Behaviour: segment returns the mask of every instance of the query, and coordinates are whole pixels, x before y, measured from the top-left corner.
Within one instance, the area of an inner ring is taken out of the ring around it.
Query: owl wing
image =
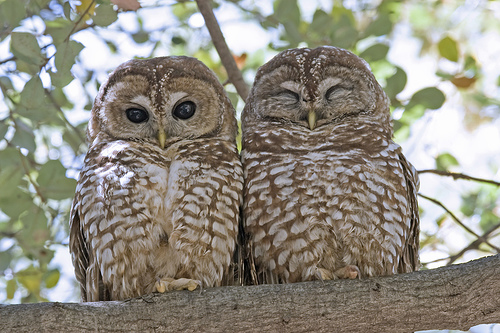
[[[75,275],[78,282],[80,283],[81,295],[83,302],[87,301],[86,284],[86,273],[89,261],[89,255],[88,246],[80,224],[79,205],[79,195],[77,194],[73,201],[70,218],[70,237],[69,246],[75,271]]]
[[[398,154],[401,165],[403,169],[406,182],[407,194],[406,196],[408,200],[409,206],[410,223],[408,236],[406,240],[405,248],[403,254],[399,263],[398,272],[403,273],[418,270],[420,265],[419,258],[419,215],[417,197],[419,186],[419,179],[417,171],[409,161],[405,157],[400,150]]]

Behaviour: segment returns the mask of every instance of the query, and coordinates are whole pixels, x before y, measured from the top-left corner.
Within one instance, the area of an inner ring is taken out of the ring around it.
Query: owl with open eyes
[[[243,223],[247,241],[253,283],[285,283],[320,279],[355,278],[410,272],[419,269],[419,220],[417,202],[418,178],[415,170],[402,154],[401,147],[393,142],[388,99],[364,60],[345,50],[333,47],[319,47],[314,49],[304,48],[283,51],[259,69],[242,115],[242,160],[245,180],[244,187]]]
[[[138,296],[152,292],[218,286],[233,281],[231,264],[238,233],[239,208],[242,201],[242,169],[236,146],[237,124],[233,107],[215,75],[197,59],[186,57],[161,57],[147,60],[131,60],[119,66],[101,87],[93,107],[87,133],[89,148],[78,183],[70,217],[70,249],[83,301],[118,300]]]

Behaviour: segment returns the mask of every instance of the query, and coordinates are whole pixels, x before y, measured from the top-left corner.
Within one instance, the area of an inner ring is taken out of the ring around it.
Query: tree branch
[[[468,232],[475,236],[480,241],[485,243],[489,246],[496,250],[498,252],[500,252],[500,248],[497,247],[491,244],[488,240],[488,239],[481,236],[476,233],[462,222],[458,217],[439,201],[438,200],[424,195],[420,193],[418,193],[419,196],[429,201],[430,201],[444,209],[453,219],[458,224],[464,229]]]
[[[0,305],[0,331],[30,332],[34,330],[84,332],[91,330],[102,332],[112,331],[117,332],[178,332],[222,332],[226,331],[265,332],[277,331],[298,332],[407,332],[432,329],[457,329],[466,330],[474,325],[500,322],[500,254],[462,264],[406,274],[358,280],[317,281],[293,284],[211,288],[200,292],[171,292],[164,295],[155,294],[124,301],[85,303],[48,303],[13,305]]]
[[[460,173],[450,172],[432,169],[425,169],[427,170],[422,170],[418,171],[418,174],[430,173],[442,176],[449,176],[454,178],[454,180],[459,179],[469,180],[473,181],[482,182],[498,186],[500,186],[500,182],[495,181],[493,180],[480,178],[466,175],[467,174]]]
[[[477,249],[479,249],[479,246],[483,243],[482,239],[487,239],[489,235],[499,228],[500,228],[500,223],[495,225],[485,232],[482,236],[471,243],[466,247],[456,254],[452,256],[448,259],[447,265],[451,265],[452,264],[466,252],[470,250]],[[500,252],[498,249],[496,249],[499,254]]]
[[[197,5],[205,21],[206,26],[209,32],[214,45],[218,53],[222,63],[226,70],[229,79],[236,89],[241,98],[245,101],[248,95],[249,88],[244,81],[240,71],[237,66],[235,61],[228,47],[210,4],[210,0],[196,0]]]

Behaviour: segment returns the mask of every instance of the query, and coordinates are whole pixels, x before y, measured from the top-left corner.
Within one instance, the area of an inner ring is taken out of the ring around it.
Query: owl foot
[[[352,279],[361,278],[361,274],[359,268],[355,265],[348,265],[342,268],[341,268],[334,272],[334,274],[337,278],[344,279]]]
[[[155,287],[158,292],[163,293],[167,291],[178,290],[187,290],[191,291],[195,290],[199,285],[201,289],[201,281],[197,280],[190,279],[184,278],[177,279],[169,278],[163,278],[155,283]]]
[[[321,268],[318,268],[317,275],[318,279],[322,280],[343,279],[353,279],[360,278],[361,274],[359,268],[355,265],[348,265],[344,267],[339,269],[334,272]]]

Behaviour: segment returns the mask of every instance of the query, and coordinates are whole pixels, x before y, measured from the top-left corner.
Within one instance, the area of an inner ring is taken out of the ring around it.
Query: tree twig
[[[478,249],[481,243],[482,243],[481,239],[478,238],[466,247],[456,254],[448,258],[448,261],[446,265],[450,265],[452,264],[466,252],[470,250],[477,249]],[[485,232],[481,237],[481,238],[486,239],[492,233],[499,228],[500,228],[500,223],[495,225]],[[497,248],[493,248],[498,252],[496,253],[500,253],[499,249]]]
[[[422,170],[418,171],[419,174],[430,173],[442,176],[447,176],[452,177],[456,180],[457,179],[461,179],[474,181],[486,183],[498,186],[500,186],[500,182],[495,181],[493,180],[480,178],[467,175],[462,173],[458,173],[439,170],[431,169],[425,169],[427,170]]]
[[[228,47],[210,4],[210,0],[196,0],[200,12],[204,18],[206,26],[209,32],[214,45],[218,53],[222,63],[226,70],[229,79],[236,89],[241,98],[245,101],[248,95],[249,88],[244,81],[240,71],[237,66],[235,61]]]
[[[429,201],[430,201],[444,209],[460,226],[480,240],[480,241],[485,243],[494,249],[498,252],[500,252],[499,248],[493,245],[485,238],[484,238],[476,233],[462,222],[458,217],[439,201],[438,200],[424,195],[420,193],[418,193],[419,196]]]

